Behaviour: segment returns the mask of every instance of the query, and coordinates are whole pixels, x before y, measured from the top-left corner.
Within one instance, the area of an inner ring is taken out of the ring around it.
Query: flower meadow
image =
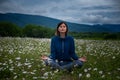
[[[87,60],[81,68],[74,68],[71,72],[55,70],[50,70],[52,69],[48,66],[45,66],[43,62],[40,58],[40,56],[45,55],[49,55],[50,53],[50,39],[42,38],[23,38],[15,37],[17,38],[5,37],[1,37],[0,40],[0,80],[120,80],[120,41],[116,40],[89,40],[75,39],[75,46],[76,52],[80,57],[84,56],[88,59]]]

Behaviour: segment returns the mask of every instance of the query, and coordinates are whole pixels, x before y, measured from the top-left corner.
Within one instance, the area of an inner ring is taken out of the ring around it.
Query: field
[[[49,55],[50,53],[50,39],[34,38],[21,38],[17,37],[15,38],[7,37],[3,37],[5,38],[0,38],[0,80],[120,80],[120,41],[116,40],[87,40],[75,39],[75,43],[76,53],[80,56],[86,56],[87,58],[87,62],[85,62],[82,68],[76,68],[71,72],[64,71],[52,70],[51,69],[49,66],[45,66],[43,62],[43,61],[40,60],[40,56],[43,55]]]

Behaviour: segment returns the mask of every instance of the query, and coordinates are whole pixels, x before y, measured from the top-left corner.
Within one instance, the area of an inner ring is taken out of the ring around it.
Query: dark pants
[[[62,70],[60,69],[64,70],[67,69],[65,70],[70,70],[74,67],[82,67],[83,63],[83,62],[79,60],[75,60],[70,62],[71,61],[55,61],[49,58],[50,59],[45,60],[45,64],[50,66],[55,69],[59,69]]]

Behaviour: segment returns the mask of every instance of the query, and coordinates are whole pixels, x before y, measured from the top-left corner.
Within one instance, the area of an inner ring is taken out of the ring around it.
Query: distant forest
[[[0,22],[0,37],[26,37],[41,38],[49,38],[53,36],[54,36],[55,31],[56,30],[51,28],[35,25],[29,24],[23,27],[19,27],[19,26],[10,22]],[[101,32],[103,33],[98,32],[100,33],[94,32],[95,33],[91,32],[83,32],[85,33],[81,32],[69,32],[69,35],[73,36],[74,38],[81,39],[116,39],[114,40],[118,39],[119,41],[120,37],[120,32],[115,33]]]

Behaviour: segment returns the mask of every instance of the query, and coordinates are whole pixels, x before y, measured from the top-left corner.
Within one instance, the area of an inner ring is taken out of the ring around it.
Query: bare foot
[[[46,56],[42,56],[41,59],[44,60],[48,59],[48,57]]]
[[[81,61],[86,62],[86,60],[87,62],[86,57],[82,57],[78,59]]]

